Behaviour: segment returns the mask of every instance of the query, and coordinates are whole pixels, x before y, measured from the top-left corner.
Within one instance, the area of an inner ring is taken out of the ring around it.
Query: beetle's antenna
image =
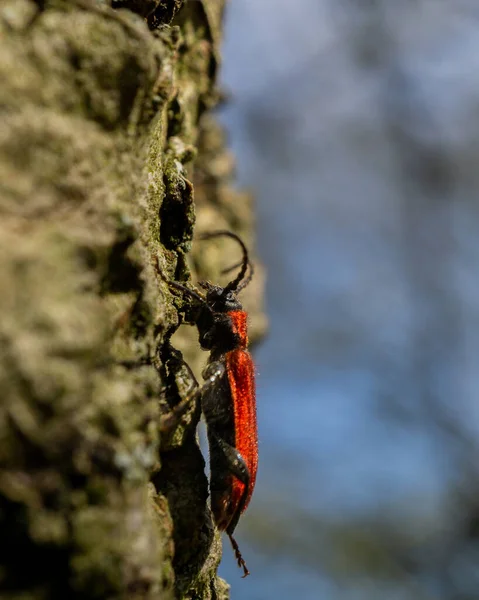
[[[250,270],[248,275],[236,289],[237,292],[239,292],[247,286],[251,281],[253,277],[254,273],[254,269],[253,265],[250,261],[248,264]],[[226,274],[235,269],[243,265],[243,261],[241,261],[221,271],[221,274]]]
[[[235,279],[230,282],[224,289],[239,292],[250,283],[254,272],[253,267],[249,260],[249,254],[245,244],[238,235],[227,230],[220,230],[203,234],[198,238],[202,240],[210,239],[214,237],[225,236],[232,238],[241,246],[243,253],[242,261],[233,267],[241,266],[240,271]],[[250,267],[250,274],[245,278],[248,267]]]

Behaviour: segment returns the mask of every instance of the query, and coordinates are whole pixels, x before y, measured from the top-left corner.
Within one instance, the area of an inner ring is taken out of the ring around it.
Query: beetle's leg
[[[246,497],[249,490],[249,485],[250,475],[249,470],[243,457],[237,449],[227,443],[218,436],[213,434],[227,461],[229,470],[245,487],[245,495]]]
[[[250,473],[245,460],[241,454],[237,449],[226,442],[212,431],[210,431],[210,436],[213,436],[216,442],[221,450],[226,461],[226,465],[230,473],[240,481],[244,486],[241,498],[235,512],[226,529],[228,535],[232,534],[237,525],[241,514],[243,510],[249,493]]]
[[[225,364],[221,361],[215,361],[208,364],[204,369],[202,374],[205,381],[201,389],[204,390],[208,388],[217,381],[220,377],[224,375],[225,371]]]
[[[174,384],[178,390],[177,378],[178,374],[182,368],[186,368],[190,384],[183,399],[166,414],[161,417],[159,427],[160,431],[169,431],[175,427],[188,408],[191,402],[195,399],[198,386],[198,383],[189,365],[183,358],[182,354],[172,346],[170,340],[171,334],[167,335],[164,343],[160,351],[160,357],[163,363],[162,368],[162,377]],[[169,384],[160,391],[165,395]]]
[[[226,532],[232,545],[238,565],[244,572],[243,578],[249,575],[249,571],[239,549],[238,545],[232,534],[236,527],[248,496],[249,489],[250,475],[249,470],[243,457],[236,449],[217,436],[215,436],[216,441],[221,449],[227,461],[229,470],[244,486],[242,495],[235,512],[228,525]]]
[[[192,387],[187,395],[175,406],[171,410],[168,414],[161,416],[159,426],[160,431],[169,431],[175,427],[188,408],[191,402],[193,402],[199,393],[199,388],[196,387],[196,380],[193,380]]]
[[[198,301],[203,305],[205,304],[205,298],[201,296],[198,292],[190,289],[185,285],[175,281],[169,279],[163,272],[160,266],[159,261],[159,257],[160,256],[156,255],[156,262],[153,258],[153,266],[163,281],[171,288],[180,291],[194,299]]]
[[[192,384],[186,396],[173,408],[169,414],[163,416],[160,421],[160,430],[167,431],[172,429],[187,410],[191,402],[195,401],[204,391],[210,387],[224,374],[225,368],[221,362],[214,362],[209,364],[203,372],[203,376],[205,380],[203,384],[199,386],[195,377],[189,365],[181,358],[175,357],[177,360],[181,360],[191,376]]]
[[[228,536],[232,545],[233,551],[234,551],[238,566],[243,569],[244,575],[243,573],[243,578],[247,577],[250,573],[242,556],[237,543],[233,536],[231,534],[227,533]]]

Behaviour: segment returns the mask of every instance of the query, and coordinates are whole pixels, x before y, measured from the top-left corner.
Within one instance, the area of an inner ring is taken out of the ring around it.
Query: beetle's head
[[[206,303],[213,312],[227,312],[237,310],[242,310],[242,306],[235,291],[226,287],[214,285],[207,281],[203,281],[198,283],[202,288],[206,290]]]

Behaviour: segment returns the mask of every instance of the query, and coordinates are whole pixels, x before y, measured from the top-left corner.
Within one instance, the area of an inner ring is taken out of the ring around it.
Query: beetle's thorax
[[[248,343],[247,328],[247,315],[233,290],[210,284],[203,284],[208,289],[205,304],[201,309],[197,323],[199,334],[199,340],[202,348],[211,352],[210,360],[216,360],[230,351],[240,349],[246,349]]]

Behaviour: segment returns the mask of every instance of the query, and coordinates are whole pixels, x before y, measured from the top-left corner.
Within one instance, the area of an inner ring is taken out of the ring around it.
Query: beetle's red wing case
[[[242,508],[242,513],[246,509],[252,496],[256,480],[258,461],[258,445],[255,392],[255,379],[254,364],[251,356],[246,350],[235,350],[226,354],[226,364],[234,415],[235,447],[243,458],[249,471],[250,478],[248,494]],[[237,478],[233,478],[232,501],[236,506],[240,503],[245,486]]]

